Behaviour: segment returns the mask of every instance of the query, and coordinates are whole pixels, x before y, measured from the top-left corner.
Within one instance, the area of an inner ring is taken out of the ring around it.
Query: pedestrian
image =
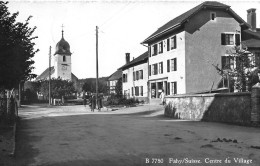
[[[86,106],[86,96],[84,94],[83,99],[83,104],[85,108]]]
[[[94,112],[94,110],[96,107],[96,99],[95,95],[93,95],[91,101],[91,111]]]
[[[165,103],[165,96],[164,91],[163,89],[160,95],[161,101],[163,106]]]
[[[98,101],[97,99],[98,104],[97,102],[98,106],[97,104],[98,107],[99,112],[103,106],[102,101],[103,97],[100,95],[98,95]]]

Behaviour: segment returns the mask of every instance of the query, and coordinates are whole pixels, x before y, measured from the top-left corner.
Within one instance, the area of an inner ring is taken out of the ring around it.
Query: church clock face
[[[62,66],[62,70],[67,70],[67,66],[63,65]]]

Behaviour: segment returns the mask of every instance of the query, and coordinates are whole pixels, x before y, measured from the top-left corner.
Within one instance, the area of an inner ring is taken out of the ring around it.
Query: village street
[[[90,112],[89,107],[79,106],[61,106],[57,107],[39,106],[24,106],[19,111],[20,120],[17,125],[15,166],[26,165],[34,166],[38,165],[61,166],[93,166],[106,165],[104,166],[152,165],[240,165],[259,166],[260,160],[260,128],[246,127],[216,123],[183,121],[168,119],[163,116],[163,106],[156,106],[144,105],[139,107],[124,108],[114,111],[109,111],[103,108],[102,112]],[[225,164],[225,161],[230,161],[230,164]]]

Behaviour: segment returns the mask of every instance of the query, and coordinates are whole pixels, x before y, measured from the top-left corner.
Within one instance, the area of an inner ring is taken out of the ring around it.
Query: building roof
[[[48,78],[49,76],[49,66],[47,69],[36,78],[36,81],[42,80]],[[54,66],[52,66],[51,69],[51,76],[55,71]]]
[[[165,24],[156,31],[142,42],[143,44],[147,43],[153,39],[155,39],[160,36],[169,32],[170,32],[178,27],[179,27],[185,23],[188,19],[202,9],[207,7],[211,8],[226,9],[239,23],[243,23],[244,24],[248,27],[250,27],[247,23],[230,8],[230,6],[226,5],[216,1],[206,1],[191,9],[177,17]]]
[[[148,51],[146,51],[146,52],[142,54],[128,63],[118,69],[122,69],[123,70],[131,67],[142,63],[146,63],[148,59]]]
[[[119,69],[118,70],[114,72],[110,77],[109,75],[108,81],[112,81],[120,79],[122,76],[122,71],[123,70]]]
[[[44,71],[44,72],[37,77],[36,80],[37,81],[47,79],[49,78],[49,67],[45,70]],[[72,81],[77,80],[79,79],[72,73],[71,74],[71,79]],[[54,66],[52,66],[51,69],[51,76],[55,71]]]
[[[249,29],[242,31],[248,34],[252,35],[252,36],[260,39],[260,31],[257,31],[255,32]]]
[[[250,39],[242,41],[242,45],[247,46],[245,47],[256,48],[260,48],[260,39],[256,39],[252,38],[253,39]]]

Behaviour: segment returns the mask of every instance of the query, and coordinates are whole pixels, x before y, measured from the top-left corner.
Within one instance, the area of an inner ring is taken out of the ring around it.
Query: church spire
[[[63,27],[64,27],[62,23],[62,38],[64,38],[64,32]]]

